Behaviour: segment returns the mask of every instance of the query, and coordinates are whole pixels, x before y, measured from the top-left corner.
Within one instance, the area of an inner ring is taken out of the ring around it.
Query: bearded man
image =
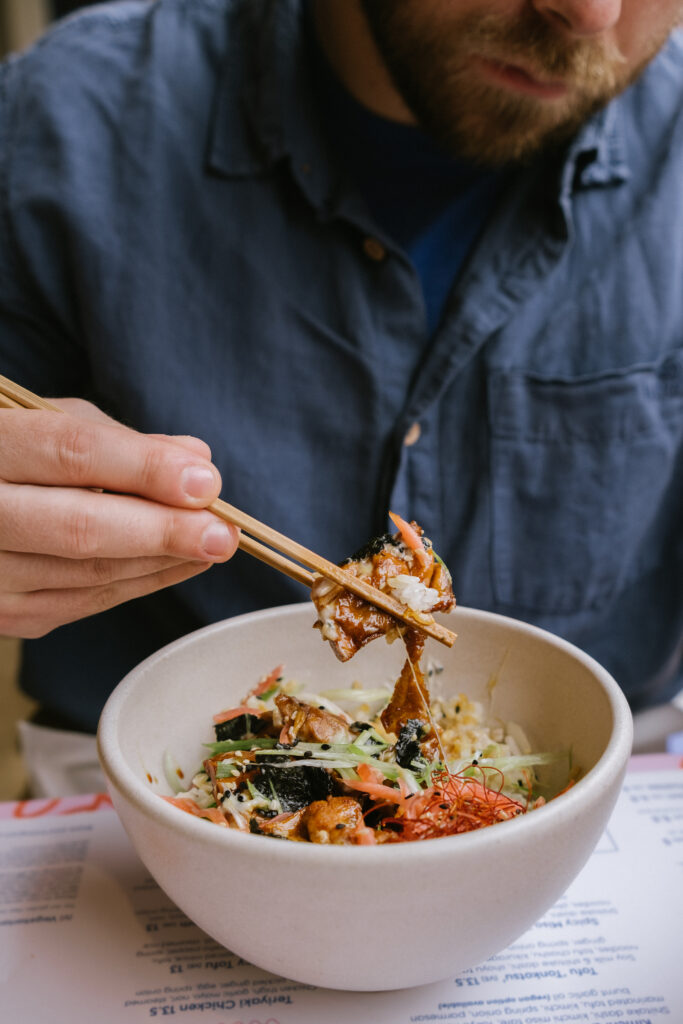
[[[635,709],[664,702],[680,689],[683,628],[683,84],[679,0],[161,0],[104,5],[69,20],[0,72],[0,372],[44,395],[86,398],[93,404],[63,402],[72,415],[0,411],[0,632],[26,638],[22,685],[42,705],[44,722],[92,731],[107,693],[134,663],[183,632],[238,612],[305,598],[298,585],[235,552],[237,534],[205,510],[216,494],[337,561],[386,528],[387,508],[419,521],[451,568],[459,602],[534,621],[582,646],[612,670]]]

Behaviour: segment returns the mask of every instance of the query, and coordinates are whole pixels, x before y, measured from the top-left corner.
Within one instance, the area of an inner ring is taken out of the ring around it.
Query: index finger
[[[220,475],[210,460],[172,440],[143,434],[116,423],[86,419],[69,414],[34,410],[2,410],[0,422],[0,478],[10,482],[95,488],[137,495],[172,506],[194,508],[206,506],[219,495],[221,487]]]

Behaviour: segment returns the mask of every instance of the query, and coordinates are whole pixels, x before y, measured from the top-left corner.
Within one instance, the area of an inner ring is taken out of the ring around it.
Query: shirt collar
[[[230,42],[216,101],[209,145],[208,164],[211,169],[230,177],[264,174],[277,163],[286,161],[296,182],[316,208],[328,205],[338,182],[325,144],[320,112],[314,94],[309,33],[305,4],[300,0],[244,0],[239,10],[246,27],[240,32],[229,32]]]
[[[563,193],[596,186],[604,186],[624,183],[630,176],[627,160],[622,106],[623,98],[619,96],[585,124],[576,137],[568,152],[563,178]]]

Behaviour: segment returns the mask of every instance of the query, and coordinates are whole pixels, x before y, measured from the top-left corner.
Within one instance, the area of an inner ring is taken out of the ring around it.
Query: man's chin
[[[428,115],[417,117],[424,130],[431,135],[445,152],[480,166],[494,168],[514,164],[528,164],[539,158],[558,152],[565,148],[587,120],[607,103],[611,97],[585,102],[573,109],[564,101],[538,101],[528,97],[519,102],[507,103],[496,96],[484,99],[481,95],[460,106],[448,120],[441,117],[434,119]]]

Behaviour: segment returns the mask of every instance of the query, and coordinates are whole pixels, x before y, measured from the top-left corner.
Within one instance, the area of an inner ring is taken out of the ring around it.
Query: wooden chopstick
[[[19,407],[29,409],[39,409],[59,412],[63,411],[55,405],[17,384],[4,376],[0,375],[0,393],[8,403],[7,407]]]
[[[0,408],[22,408],[19,403],[14,400],[6,395],[0,394]]]
[[[437,623],[419,624],[406,613],[407,609],[395,599],[338,566],[222,500],[218,499],[207,507],[217,515],[305,565],[360,597],[369,603],[433,637],[451,647],[456,638],[454,633]]]
[[[422,624],[415,621],[404,606],[394,598],[315,553],[221,499],[217,499],[207,507],[217,516],[241,529],[239,548],[310,588],[316,578],[303,565],[336,583],[371,604],[450,647],[457,637],[454,633],[436,622]],[[63,412],[57,406],[0,375],[0,407]],[[288,558],[277,552],[283,552]]]
[[[314,576],[304,568],[290,561],[281,555],[255,540],[243,532],[240,533],[239,548],[309,588],[313,585]],[[216,508],[218,500],[207,508],[222,518],[227,518]]]

